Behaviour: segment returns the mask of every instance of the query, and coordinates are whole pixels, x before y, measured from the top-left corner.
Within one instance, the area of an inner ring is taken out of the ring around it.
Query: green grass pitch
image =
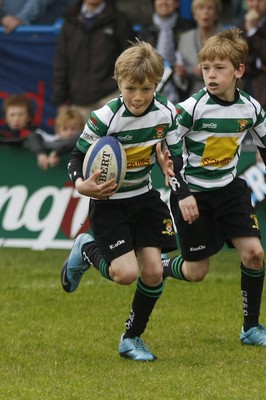
[[[32,251],[24,249],[10,249],[2,248],[0,260],[1,287],[0,292],[0,396],[1,400],[171,400],[266,400],[266,348],[242,346],[238,340],[242,322],[242,302],[240,292],[240,276],[238,255],[233,251],[223,251],[212,259],[209,275],[203,282],[191,284],[167,279],[165,290],[152,315],[147,329],[143,337],[150,348],[159,358],[153,363],[140,363],[122,359],[117,352],[119,340],[124,328],[124,322],[128,316],[135,288],[134,284],[127,287],[116,285],[106,280],[94,269],[86,273],[77,292],[70,294],[63,292],[60,283],[60,269],[69,251],[60,250]],[[261,323],[266,323],[265,292],[261,310]]]

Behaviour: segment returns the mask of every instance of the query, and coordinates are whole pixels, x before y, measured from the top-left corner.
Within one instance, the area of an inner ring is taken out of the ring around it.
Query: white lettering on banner
[[[5,204],[8,200],[9,202],[8,206],[2,220],[2,225],[5,230],[10,231],[19,229],[23,226],[22,213],[23,208],[25,203],[28,196],[28,191],[26,187],[21,185],[22,186],[16,186],[10,189],[6,186],[0,188],[0,211]]]
[[[49,243],[55,238],[61,224],[65,211],[73,192],[73,188],[64,188],[60,189],[52,186],[46,186],[34,193],[29,199],[24,210],[24,226],[32,232],[41,231],[41,232],[35,244],[34,248],[46,248]],[[39,217],[40,211],[44,203],[49,197],[52,197],[53,201],[50,209],[46,217],[41,220]]]
[[[53,186],[49,186],[43,187],[36,191],[28,199],[28,189],[24,186],[19,185],[11,188],[6,187],[0,187],[0,211],[7,202],[7,206],[2,221],[2,227],[7,231],[17,230],[23,227],[27,228],[30,232],[40,232],[39,236],[35,240],[34,244],[31,248],[38,249],[44,249],[48,247],[55,238],[58,232],[71,197],[80,197],[80,203],[77,207],[77,213],[73,216],[74,223],[71,227],[71,231],[74,235],[80,228],[80,221],[84,221],[88,212],[88,199],[78,194],[78,192],[71,187],[58,188]],[[44,204],[49,198],[52,200],[51,205],[45,217],[40,220],[40,211]]]
[[[67,184],[63,187],[49,186],[43,186],[33,191],[29,192],[28,187],[20,184],[12,187],[4,186],[0,187],[0,204],[1,222],[0,245],[12,247],[29,247],[40,250],[48,248],[71,248],[73,243],[73,239],[83,228],[87,229],[85,220],[86,221],[88,214],[88,207],[89,199],[79,194],[72,185]],[[244,171],[241,177],[246,180],[252,191],[252,200],[254,205],[264,200],[266,196],[265,167],[263,163],[257,163]],[[156,189],[160,191],[162,200],[168,204],[170,191],[164,187]],[[21,237],[20,230],[26,230],[31,234]],[[63,233],[64,239],[59,239]],[[8,232],[12,232],[9,238]]]

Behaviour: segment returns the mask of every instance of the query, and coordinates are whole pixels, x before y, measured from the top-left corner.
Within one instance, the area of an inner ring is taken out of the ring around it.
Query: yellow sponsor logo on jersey
[[[206,142],[205,148],[203,154],[200,165],[203,166],[212,166],[218,168],[222,167],[229,164],[234,157],[238,146],[238,137],[209,137]]]
[[[151,155],[152,147],[150,146],[140,146],[135,147],[132,147],[126,150],[127,160],[127,169],[132,169],[140,167],[143,167],[151,165]]]

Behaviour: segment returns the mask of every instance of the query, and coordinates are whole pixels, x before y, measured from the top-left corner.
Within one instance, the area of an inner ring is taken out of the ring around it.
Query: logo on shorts
[[[118,247],[123,244],[125,244],[125,240],[123,238],[122,240],[118,240],[116,243],[108,245],[110,246],[108,247],[112,250]]]
[[[252,229],[253,228],[259,230],[259,224],[258,219],[256,215],[257,214],[251,214],[250,216],[253,221]]]
[[[166,219],[162,221],[165,226],[165,230],[162,231],[162,235],[163,234],[171,236],[176,234],[175,233],[173,229],[173,224],[171,219]]]
[[[200,245],[197,247],[190,247],[190,251],[193,252],[201,251],[202,250],[206,249],[206,246],[204,245]]]

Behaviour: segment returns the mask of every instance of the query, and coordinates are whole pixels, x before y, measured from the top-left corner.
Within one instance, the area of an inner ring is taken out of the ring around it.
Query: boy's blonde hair
[[[115,65],[114,74],[114,78],[118,84],[125,78],[132,82],[136,82],[143,83],[146,79],[153,82],[157,85],[160,81],[162,77],[164,70],[164,63],[163,59],[155,49],[149,43],[142,41],[138,41],[130,47],[123,52],[117,59]]]
[[[205,60],[213,61],[216,57],[222,60],[229,59],[233,65],[235,69],[239,68],[240,64],[245,64],[248,53],[248,45],[246,41],[241,36],[241,31],[237,28],[227,30],[223,31],[209,38],[205,43],[201,49],[198,56],[201,65]]]
[[[13,94],[4,100],[3,105],[4,116],[6,116],[8,108],[11,107],[16,106],[25,108],[27,112],[30,121],[32,121],[34,117],[34,110],[33,105],[30,99],[24,96],[26,95],[23,94]]]
[[[221,0],[193,0],[191,6],[192,14],[194,15],[196,10],[200,7],[205,5],[208,1],[208,3],[213,3],[213,4],[218,16],[221,14],[222,8],[222,4]]]
[[[67,127],[70,125],[73,127],[77,128],[77,132],[83,130],[85,123],[84,119],[82,115],[77,109],[72,108],[68,108],[66,109],[62,109],[58,114],[55,121],[55,130],[57,131],[62,128]]]

